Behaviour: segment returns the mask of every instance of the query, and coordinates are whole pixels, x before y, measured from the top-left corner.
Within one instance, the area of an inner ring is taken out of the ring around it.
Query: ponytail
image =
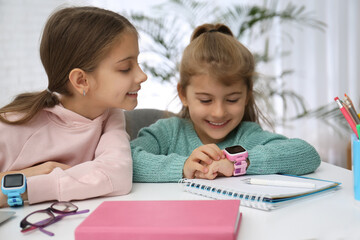
[[[25,123],[29,121],[41,110],[46,107],[52,108],[59,103],[58,97],[53,93],[49,91],[45,90],[41,92],[28,93],[24,93],[17,95],[15,99],[10,103],[4,107],[0,108],[0,121],[9,124],[16,125],[20,125]],[[20,118],[13,121],[6,118],[6,113],[24,113]]]
[[[199,26],[194,30],[192,35],[191,37],[191,41],[192,41],[201,35],[201,34],[208,33],[218,32],[233,37],[233,33],[232,32],[226,25],[220,24],[204,24],[200,26]]]

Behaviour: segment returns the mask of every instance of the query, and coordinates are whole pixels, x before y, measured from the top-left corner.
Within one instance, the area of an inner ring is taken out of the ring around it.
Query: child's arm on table
[[[134,182],[178,182],[182,177],[193,178],[196,169],[202,170],[205,168],[199,163],[204,161],[209,163],[214,160],[220,159],[224,153],[215,145],[204,146],[191,143],[196,141],[187,135],[186,126],[180,118],[170,118],[168,119],[162,119],[151,125],[140,130],[138,137],[131,142],[131,146],[133,161]]]
[[[119,109],[111,109],[107,119],[104,123],[102,134],[94,150],[94,155],[92,160],[82,162],[64,170],[60,168],[55,168],[51,173],[44,175],[39,175],[28,178],[27,182],[28,186],[27,190],[30,204],[51,200],[68,201],[75,199],[78,200],[107,195],[123,195],[130,192],[132,185],[132,163],[129,140],[125,128],[125,119],[123,111]]]
[[[52,172],[52,170],[58,167],[64,170],[65,170],[71,167],[71,166],[64,164],[52,161],[48,161],[34,166],[17,171],[9,171],[0,173],[0,181],[6,174],[22,173],[27,177],[28,177],[45,174]],[[7,200],[7,196],[2,193],[2,191],[0,191],[0,208],[4,207],[8,207]],[[27,191],[24,192],[26,193],[22,194],[22,198],[23,200],[27,200]]]

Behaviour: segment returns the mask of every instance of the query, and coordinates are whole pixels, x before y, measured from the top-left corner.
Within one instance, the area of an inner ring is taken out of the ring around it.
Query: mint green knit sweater
[[[133,178],[134,182],[176,182],[183,177],[182,175],[184,163],[193,150],[202,145],[203,145],[196,133],[190,120],[174,117],[166,119],[161,119],[149,127],[146,127],[140,130],[138,137],[131,142],[131,146],[133,161]],[[262,130],[258,124],[253,122],[242,122],[239,126],[230,133],[224,141],[217,144],[220,149],[234,145],[241,145],[248,151],[250,164],[247,170],[247,174],[268,174],[279,173],[299,175],[314,172],[319,166],[321,161],[317,151],[308,143],[300,139],[289,139],[281,135]]]

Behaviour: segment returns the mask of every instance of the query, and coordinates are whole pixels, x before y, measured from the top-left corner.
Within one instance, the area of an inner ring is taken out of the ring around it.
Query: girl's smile
[[[138,94],[139,89],[138,91],[137,89],[137,91],[129,92],[126,94],[127,96],[137,98]]]
[[[230,120],[225,121],[221,122],[214,122],[205,120],[209,126],[216,129],[219,128],[225,127],[230,121]]]

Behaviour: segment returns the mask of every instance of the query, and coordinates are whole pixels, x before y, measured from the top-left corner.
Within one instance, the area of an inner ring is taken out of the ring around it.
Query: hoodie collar
[[[109,110],[106,110],[103,114],[92,120],[85,117],[77,113],[72,111],[65,108],[60,104],[58,104],[51,108],[44,108],[44,111],[48,112],[48,116],[50,119],[58,124],[68,126],[68,127],[73,126],[77,126],[91,124],[104,121],[107,117],[109,113]]]

